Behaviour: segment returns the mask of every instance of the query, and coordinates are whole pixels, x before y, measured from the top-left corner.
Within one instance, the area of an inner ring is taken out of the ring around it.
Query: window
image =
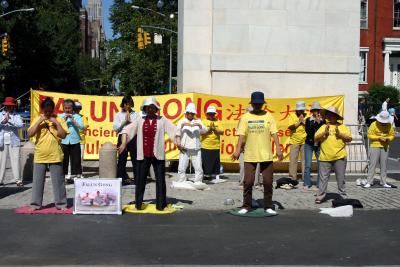
[[[368,27],[368,0],[361,0],[360,18],[360,28],[363,29],[367,29]]]
[[[367,67],[368,53],[368,49],[364,49],[366,48],[360,50],[360,70],[359,79],[359,83],[367,83]]]
[[[399,28],[400,30],[400,0],[394,0],[394,6],[393,23],[393,27],[395,28]]]

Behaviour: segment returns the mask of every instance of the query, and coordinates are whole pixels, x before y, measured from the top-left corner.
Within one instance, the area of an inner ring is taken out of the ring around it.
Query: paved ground
[[[211,264],[240,265],[344,265],[400,265],[400,240],[399,227],[400,189],[364,189],[356,186],[355,181],[359,176],[348,176],[347,189],[349,197],[360,199],[366,209],[356,210],[352,218],[334,218],[318,213],[318,207],[330,207],[329,201],[321,205],[315,205],[313,193],[305,193],[300,189],[290,190],[274,189],[274,201],[279,202],[285,209],[280,211],[278,217],[264,218],[244,218],[228,215],[225,211],[241,205],[242,194],[237,182],[238,176],[232,173],[226,183],[211,185],[208,191],[187,191],[168,188],[169,202],[184,204],[184,209],[173,214],[156,216],[152,215],[95,216],[15,215],[12,209],[29,203],[31,195],[31,184],[27,184],[22,190],[10,184],[0,188],[0,265],[140,265],[181,264],[198,265]],[[395,178],[400,174],[398,161],[390,161],[389,166],[389,177]],[[123,203],[129,203],[134,198],[132,186],[123,187]],[[155,184],[152,182],[147,185],[145,199],[150,201],[155,198]],[[45,204],[52,202],[51,182],[48,178],[45,190]],[[87,168],[86,177],[97,177],[96,168]],[[236,202],[232,207],[222,204],[226,198],[232,198]],[[263,198],[261,189],[255,189],[254,200]],[[336,193],[334,176],[329,186],[329,192]],[[73,195],[73,185],[68,185],[67,189],[71,204]],[[168,174],[167,180],[169,185],[176,174]],[[395,179],[390,179],[391,183],[400,186],[400,182]],[[12,179],[7,168],[7,180]]]
[[[167,182],[168,186],[167,193],[170,202],[184,205],[184,209],[197,210],[226,210],[233,207],[224,205],[224,200],[231,197],[235,202],[235,206],[242,206],[242,192],[237,181],[238,177],[230,176],[227,182],[221,184],[209,185],[209,190],[201,191],[180,190],[168,188],[170,184],[175,178],[175,174],[168,174]],[[354,177],[350,177],[352,181],[346,183],[347,189],[348,197],[359,199],[367,209],[400,209],[400,198],[399,189],[365,189],[355,185]],[[290,210],[299,209],[314,210],[320,207],[327,207],[331,206],[330,201],[326,202],[321,205],[314,204],[314,193],[310,192],[305,192],[300,188],[291,190],[278,189],[274,190],[274,195],[273,200],[280,203],[284,208]],[[12,209],[22,205],[29,204],[31,196],[31,184],[27,184],[24,189],[19,189],[12,185],[7,185],[4,187],[0,187],[0,208],[5,209]],[[134,190],[133,186],[123,187],[123,195],[122,200],[123,204],[128,203],[134,199]],[[44,205],[53,201],[51,184],[51,180],[47,178],[45,190]],[[146,186],[145,200],[155,200],[155,183],[151,182]],[[330,197],[334,198],[337,191],[334,177],[332,177],[328,187],[329,192],[331,192]],[[255,200],[263,198],[262,188],[254,190],[253,196]],[[74,190],[73,185],[67,185],[67,192],[71,202],[73,197]],[[400,186],[400,182],[390,179],[390,183]]]
[[[127,265],[192,264],[258,265],[262,264],[281,265],[400,265],[400,233],[399,229],[400,213],[396,211],[382,210],[376,211],[358,210],[352,218],[332,218],[313,211],[287,210],[281,212],[279,216],[267,218],[242,218],[215,211],[183,211],[171,215],[153,216],[149,215],[101,216],[61,216],[15,215],[11,210],[0,210],[0,265],[52,265]]]

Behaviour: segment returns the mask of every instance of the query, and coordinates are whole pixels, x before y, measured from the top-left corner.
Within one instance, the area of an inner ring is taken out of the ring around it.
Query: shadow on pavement
[[[11,195],[13,195],[27,190],[31,188],[29,187],[1,187],[0,190],[0,199],[7,197]]]

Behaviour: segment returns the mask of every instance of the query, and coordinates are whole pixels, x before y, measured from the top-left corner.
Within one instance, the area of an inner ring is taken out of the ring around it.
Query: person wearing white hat
[[[375,174],[375,170],[378,164],[380,165],[380,174],[382,185],[387,188],[391,188],[391,186],[386,183],[387,169],[387,164],[389,148],[389,143],[394,139],[395,135],[394,129],[391,124],[390,115],[388,111],[382,111],[375,117],[376,121],[371,124],[368,130],[368,137],[370,141],[369,157],[370,161],[369,163],[367,183],[364,186],[364,188],[370,188],[373,183]]]
[[[207,130],[203,123],[199,120],[194,117],[197,113],[195,105],[193,103],[189,103],[186,108],[185,113],[185,118],[178,122],[177,129],[177,145],[180,152],[178,170],[178,178],[177,182],[187,182],[186,171],[189,164],[190,158],[195,171],[195,176],[194,183],[202,183],[203,175],[202,163],[201,154],[201,145],[200,136],[208,131]]]
[[[298,180],[297,174],[298,164],[298,160],[299,154],[301,155],[302,165],[301,163],[302,169],[303,174],[304,166],[303,158],[304,152],[304,146],[307,135],[305,129],[305,123],[306,115],[305,111],[306,109],[306,105],[304,101],[299,101],[296,103],[295,114],[290,114],[289,119],[289,124],[288,129],[290,129],[290,138],[289,142],[290,146],[290,152],[289,157],[290,155],[289,170],[289,176],[293,179]]]
[[[147,105],[146,111],[146,116],[142,117],[139,116],[127,126],[123,128],[121,132],[122,138],[122,142],[118,149],[118,153],[123,153],[128,143],[137,135],[137,177],[135,183],[135,203],[136,209],[141,210],[146,186],[147,175],[151,164],[154,167],[156,179],[156,206],[157,210],[163,210],[167,206],[166,193],[165,168],[165,142],[164,137],[166,133],[171,140],[175,141],[176,128],[174,124],[163,116],[156,115],[160,108],[155,98],[150,98],[145,101]]]
[[[157,100],[153,97],[149,98],[147,98],[143,100],[142,104],[140,107],[140,109],[139,116],[143,118],[147,116],[147,109],[151,103],[157,103]],[[148,176],[153,180],[155,180],[155,173],[153,165],[151,165],[149,169],[149,172]]]
[[[318,142],[315,142],[314,137],[316,131],[324,124],[325,124],[325,120],[321,117],[320,113],[321,107],[319,102],[313,102],[311,108],[311,116],[306,119],[305,124],[305,128],[307,135],[304,146],[304,173],[303,177],[304,179],[303,183],[305,191],[318,191],[319,181],[320,179],[318,167],[319,165],[319,160],[318,160],[320,152],[320,147]],[[312,158],[314,152],[317,162],[317,178],[316,187],[313,187],[310,175],[311,174]]]
[[[319,187],[319,191],[315,200],[316,205],[322,203],[325,199],[330,174],[333,168],[335,172],[339,194],[345,197],[346,196],[345,185],[345,173],[347,161],[346,143],[351,142],[352,140],[351,133],[348,127],[347,127],[340,122],[343,118],[336,107],[332,106],[321,111],[325,114],[326,125],[319,128],[314,137],[315,142],[320,142],[319,169],[320,180]]]
[[[217,117],[217,110],[215,106],[209,106],[206,111],[206,119],[202,121],[206,128],[206,133],[201,136],[201,150],[202,164],[204,175],[205,176],[215,177],[215,180],[211,180],[216,183],[225,181],[219,178],[221,164],[220,163],[220,136],[224,134],[221,121]]]

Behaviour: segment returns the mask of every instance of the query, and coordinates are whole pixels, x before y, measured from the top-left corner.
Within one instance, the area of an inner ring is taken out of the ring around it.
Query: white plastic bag
[[[352,217],[353,215],[353,206],[351,205],[344,205],[346,206],[342,206],[334,208],[320,208],[321,211],[319,213],[331,215],[329,216],[333,217]]]

